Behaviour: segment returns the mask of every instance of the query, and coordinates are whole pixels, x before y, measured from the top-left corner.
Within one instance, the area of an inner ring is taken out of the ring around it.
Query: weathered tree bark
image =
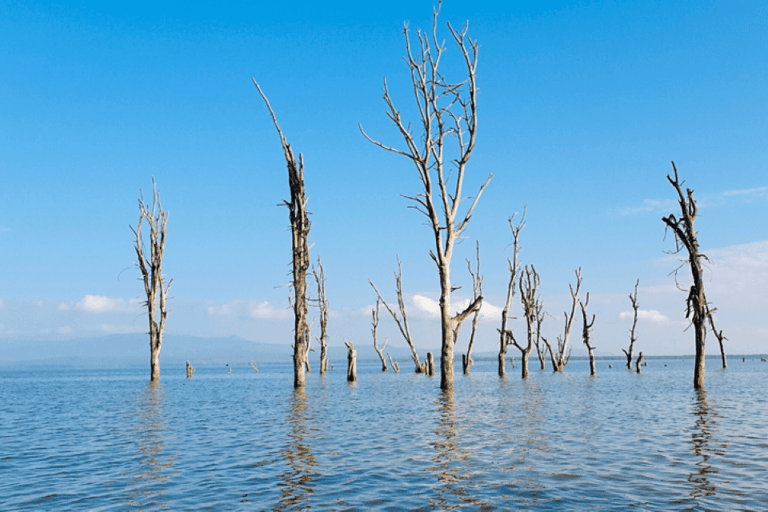
[[[356,350],[354,350],[353,344],[345,339],[344,342],[348,349],[348,357],[347,380],[349,382],[354,382],[357,380],[356,367]]]
[[[254,371],[258,373],[258,369],[256,363],[253,361],[249,361],[250,366],[254,369]]]
[[[431,351],[427,353],[426,370],[427,377],[428,376],[432,377],[435,375],[435,371],[434,358],[433,354]]]
[[[308,238],[310,223],[306,207],[307,201],[304,186],[304,169],[303,156],[300,152],[298,164],[291,148],[279,127],[276,117],[267,98],[256,81],[252,79],[255,86],[266,103],[280,138],[287,165],[291,197],[291,201],[282,201],[288,207],[292,236],[292,285],[294,293],[293,305],[294,315],[294,388],[305,387],[306,379],[305,372],[308,360],[308,346],[309,328],[307,320],[308,309],[306,276],[310,264]]]
[[[194,375],[195,368],[190,365],[189,361],[186,361],[186,377],[190,379],[193,378],[193,373]]]
[[[566,311],[564,314],[565,318],[564,333],[562,337],[557,336],[558,349],[556,354],[553,350],[551,346],[545,338],[541,338],[547,346],[554,372],[562,372],[570,359],[570,351],[567,349],[573,320],[575,315],[576,307],[579,302],[578,296],[582,280],[581,275],[581,268],[575,271],[577,281],[575,291],[569,283],[569,287],[572,299],[572,308],[570,314]]]
[[[525,208],[522,217],[516,227],[514,221],[515,214],[508,218],[508,222],[513,236],[513,259],[507,258],[510,276],[508,284],[505,304],[501,314],[501,326],[499,330],[500,337],[499,341],[498,370],[499,377],[505,377],[505,357],[509,342],[509,334],[507,334],[512,332],[507,328],[507,322],[512,300],[515,294],[515,288],[518,270],[519,240],[520,233],[525,225]]]
[[[316,299],[320,314],[320,336],[318,340],[320,344],[320,374],[323,375],[327,372],[328,365],[327,348],[328,344],[327,327],[328,310],[329,304],[326,297],[325,290],[325,282],[324,269],[319,255],[318,260],[317,267],[313,267],[313,274],[317,284],[318,296]]]
[[[419,48],[413,53],[407,24],[404,28],[406,51],[406,62],[411,73],[413,89],[421,119],[418,124],[424,129],[419,136],[414,136],[390,97],[385,80],[384,85],[384,99],[388,107],[388,116],[395,124],[404,140],[406,149],[400,150],[385,145],[363,134],[369,141],[386,150],[404,156],[414,163],[422,184],[421,192],[407,198],[415,203],[411,207],[428,217],[436,249],[430,254],[437,267],[440,285],[440,306],[442,341],[441,356],[441,389],[453,388],[455,334],[458,326],[481,305],[482,297],[472,301],[464,311],[454,315],[451,302],[451,262],[454,246],[464,230],[481,195],[493,175],[487,178],[464,215],[459,215],[460,204],[464,198],[462,188],[467,165],[475,146],[477,130],[477,97],[476,74],[478,44],[466,37],[467,25],[460,32],[447,25],[466,66],[466,78],[458,82],[449,82],[438,66],[445,48],[437,36],[438,8],[433,13],[433,24],[431,34],[417,31]],[[446,155],[447,144],[451,139],[456,141],[456,153],[452,159]],[[456,177],[451,184],[450,174]]]
[[[641,373],[641,369],[643,357],[643,354],[644,353],[640,352],[637,359],[636,364],[636,371],[638,374]]]
[[[548,350],[547,346],[543,344],[541,334],[541,326],[544,320],[544,315],[543,306],[540,299],[538,300],[536,311],[537,318],[536,323],[536,338],[534,344],[540,364],[540,369],[545,371],[545,360]]]
[[[398,270],[395,274],[396,288],[398,303],[402,319],[394,312],[383,298],[374,284],[370,279],[369,282],[377,294],[378,300],[383,304],[395,321],[401,333],[412,352],[412,358],[415,364],[415,373],[422,373],[422,365],[420,360],[410,333],[402,291],[402,266],[398,255]]]
[[[473,287],[473,301],[482,296],[482,277],[480,271],[480,257],[479,240],[476,244],[476,271],[473,272],[471,262],[467,259],[467,264],[469,272],[472,277]],[[464,375],[469,374],[470,367],[473,362],[471,355],[475,338],[477,327],[479,320],[480,309],[479,308],[474,311],[472,322],[472,328],[470,338],[466,355],[462,356],[462,367]]]
[[[693,190],[688,188],[683,195],[682,186],[684,182],[680,182],[674,161],[672,164],[674,174],[674,180],[667,174],[667,179],[677,192],[682,217],[678,219],[674,214],[661,218],[667,227],[671,229],[674,235],[676,248],[674,254],[678,254],[684,247],[688,254],[688,265],[691,271],[693,283],[690,288],[686,302],[687,306],[686,317],[690,319],[694,327],[696,350],[694,373],[694,389],[703,389],[705,378],[705,357],[706,319],[711,315],[704,291],[702,265],[700,261],[709,259],[699,252],[699,246],[694,225],[699,210],[693,197]],[[720,331],[718,338],[723,335]]]
[[[166,301],[173,279],[169,281],[165,288],[162,272],[162,260],[164,252],[168,214],[161,206],[159,193],[153,177],[153,199],[151,211],[145,204],[142,193],[138,201],[140,213],[139,221],[136,229],[131,228],[135,236],[135,243],[134,247],[138,260],[137,265],[142,275],[145,293],[147,298],[144,304],[147,308],[149,324],[150,346],[150,382],[154,383],[159,382],[160,376],[159,358],[162,344],[167,313]],[[144,242],[142,238],[142,227],[145,220],[149,226],[149,237],[150,255],[146,255]]]
[[[633,324],[630,333],[630,343],[627,351],[622,349],[627,358],[627,368],[631,370],[631,365],[633,357],[633,350],[634,344],[637,338],[635,333],[638,317],[638,312],[639,304],[637,298],[637,294],[639,282],[639,278],[636,282],[634,289],[634,294],[629,295],[633,310]]]
[[[583,335],[583,341],[588,351],[590,366],[590,373],[592,376],[596,375],[596,369],[594,353],[594,348],[590,342],[590,332],[595,321],[595,317],[594,313],[591,322],[588,321],[586,310],[589,300],[589,293],[587,292],[585,301],[580,303],[583,320],[583,327],[582,331]]]
[[[534,267],[526,265],[519,281],[519,289],[527,326],[527,344],[524,346],[519,345],[513,335],[511,330],[507,331],[508,340],[521,352],[521,366],[522,370],[521,375],[525,380],[529,375],[528,363],[530,354],[534,345],[535,331],[536,327],[538,302],[537,292],[540,281],[539,276]]]
[[[718,331],[715,326],[714,322],[713,315],[716,309],[710,310],[708,316],[713,334],[715,335],[718,340],[721,354],[722,365],[723,369],[727,369],[727,364],[726,355],[724,351],[724,340],[728,339],[723,335],[722,331]]]
[[[386,372],[388,369],[383,353],[383,349],[386,347],[387,339],[384,343],[381,348],[378,347],[377,342],[377,330],[379,319],[380,300],[377,299],[376,306],[372,311],[372,330],[373,342],[374,348],[381,360],[382,366],[382,371]]]
[[[387,355],[389,359],[391,365],[394,370],[395,373],[399,373],[399,365],[398,363],[393,361],[390,354],[388,352]]]

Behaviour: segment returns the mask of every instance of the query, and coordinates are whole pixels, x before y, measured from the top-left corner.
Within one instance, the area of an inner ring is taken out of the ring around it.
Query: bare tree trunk
[[[190,379],[193,378],[193,373],[194,375],[195,368],[190,365],[189,361],[186,361],[186,377]]]
[[[294,311],[294,388],[305,387],[306,380],[305,371],[308,359],[308,346],[307,341],[309,336],[306,275],[310,264],[308,238],[310,224],[306,208],[307,200],[304,188],[304,173],[303,154],[300,153],[298,164],[290,146],[281,131],[274,113],[267,98],[260,88],[256,81],[252,79],[255,86],[266,103],[280,138],[287,164],[291,201],[283,201],[288,208],[292,234],[292,285],[294,293],[293,307]]]
[[[636,338],[635,332],[638,318],[638,312],[639,304],[637,298],[637,294],[639,282],[639,278],[636,282],[634,289],[634,294],[629,295],[633,310],[633,324],[630,333],[630,344],[628,350],[621,349],[625,354],[627,358],[627,368],[631,370],[631,365],[633,357],[633,349]]]
[[[354,382],[357,380],[356,367],[356,350],[354,350],[353,344],[344,340],[345,344],[348,349],[348,358],[347,381],[350,382]]]
[[[718,340],[721,354],[722,365],[723,369],[727,369],[727,364],[726,355],[724,351],[724,340],[728,339],[723,335],[722,331],[718,331],[715,326],[714,322],[713,315],[716,309],[710,310],[708,316],[713,334],[715,335]]]
[[[588,350],[590,365],[590,373],[592,376],[596,375],[596,368],[594,354],[594,348],[590,342],[590,332],[595,320],[595,316],[594,314],[590,323],[588,320],[586,310],[589,300],[589,294],[587,291],[585,302],[580,302],[580,304],[583,320],[583,341]]]
[[[679,181],[678,174],[673,161],[674,180],[667,174],[667,179],[677,192],[682,217],[678,220],[673,213],[661,219],[674,234],[676,247],[674,252],[679,253],[684,247],[688,254],[688,265],[691,271],[693,283],[690,288],[687,300],[686,318],[690,318],[694,327],[696,351],[694,373],[694,389],[703,389],[705,379],[705,358],[706,318],[711,315],[704,291],[701,259],[708,260],[705,255],[699,252],[699,246],[694,225],[698,212],[692,189],[687,189],[684,196],[682,189],[683,182]]]
[[[479,320],[480,309],[478,307],[473,314],[472,327],[470,338],[466,355],[462,357],[463,374],[469,374],[470,367],[473,362],[471,355],[474,343],[477,327]],[[473,281],[473,301],[482,296],[482,277],[480,273],[480,257],[479,240],[476,244],[476,271],[473,273],[471,263],[467,260],[468,269]]]
[[[399,373],[399,365],[398,363],[393,361],[390,354],[388,353],[387,353],[390,363],[393,368],[395,373]]]
[[[381,360],[382,366],[382,371],[386,372],[388,369],[383,353],[383,349],[385,348],[387,342],[385,339],[384,345],[380,348],[378,347],[377,342],[377,330],[379,319],[380,300],[377,299],[376,305],[375,309],[372,309],[372,326],[373,344],[376,351]]]
[[[514,220],[515,214],[508,218],[508,222],[513,236],[513,259],[507,259],[510,276],[508,284],[505,304],[501,314],[501,327],[499,330],[500,338],[499,342],[498,373],[500,377],[505,377],[505,357],[509,342],[511,332],[507,327],[507,322],[512,300],[515,294],[515,288],[518,270],[519,240],[520,233],[525,225],[525,207],[523,214],[517,226],[514,225]]]
[[[643,357],[643,354],[644,353],[640,352],[637,359],[636,364],[636,371],[638,374],[641,373],[641,369]]]
[[[318,292],[317,302],[320,314],[320,336],[318,340],[320,344],[320,374],[323,375],[327,372],[328,365],[327,348],[328,343],[327,328],[328,309],[329,305],[325,292],[325,283],[324,268],[319,255],[317,267],[313,267],[313,274],[317,284]]]
[[[427,376],[433,377],[435,374],[435,369],[433,353],[431,351],[427,353],[426,372]]]
[[[565,319],[564,332],[562,337],[558,336],[557,340],[558,344],[558,349],[556,355],[545,338],[544,340],[550,352],[554,372],[562,372],[570,359],[570,352],[568,348],[569,339],[577,305],[579,302],[578,296],[582,280],[581,275],[581,268],[575,271],[576,275],[576,290],[569,283],[569,287],[572,299],[572,307],[570,313],[564,312]]]
[[[541,328],[544,318],[543,306],[540,299],[538,300],[536,310],[536,338],[534,344],[536,348],[537,354],[540,364],[540,369],[545,371],[545,360],[547,353],[547,349],[546,345],[542,346]]]
[[[488,177],[464,214],[459,216],[459,208],[464,196],[462,189],[467,164],[475,147],[477,123],[477,97],[476,72],[478,44],[466,38],[467,26],[457,32],[448,24],[448,28],[466,66],[466,78],[457,82],[448,82],[438,65],[445,48],[437,36],[437,22],[438,8],[433,13],[432,34],[417,32],[419,48],[413,53],[407,24],[404,29],[406,48],[406,62],[411,72],[412,83],[421,118],[419,125],[423,127],[421,135],[415,137],[395,106],[384,81],[384,98],[389,110],[387,115],[395,124],[404,140],[406,149],[400,150],[385,145],[363,134],[370,142],[388,151],[402,155],[411,160],[417,169],[422,185],[420,192],[407,198],[415,203],[412,207],[427,217],[433,233],[436,250],[430,253],[437,266],[440,284],[440,306],[442,339],[441,358],[441,388],[445,390],[453,388],[455,334],[458,326],[481,305],[482,297],[475,300],[463,311],[453,316],[451,305],[452,288],[450,270],[454,246],[464,230],[481,195],[493,175]],[[450,140],[456,140],[456,154],[451,158],[445,155],[446,143]],[[450,174],[456,177],[451,183]]]
[[[507,330],[507,338],[521,352],[522,368],[522,378],[528,378],[529,374],[528,363],[529,357],[534,345],[535,332],[537,319],[538,303],[537,291],[540,283],[539,276],[534,267],[526,265],[524,269],[524,273],[520,276],[519,287],[524,313],[526,318],[527,332],[527,343],[524,347],[517,343],[511,330]]]
[[[249,363],[253,370],[258,373],[258,369],[256,363],[253,361],[249,361]]]
[[[166,316],[167,317],[166,301],[173,279],[164,289],[164,279],[162,273],[162,261],[164,250],[168,212],[163,210],[160,201],[159,193],[153,177],[153,199],[151,211],[144,202],[143,193],[138,201],[140,212],[139,222],[136,229],[131,228],[135,236],[135,243],[134,247],[138,260],[137,265],[142,275],[147,300],[143,303],[147,308],[149,324],[150,346],[150,382],[154,383],[159,382],[160,376],[159,358],[162,345]],[[145,246],[142,237],[142,226],[145,220],[149,226],[150,232],[149,240],[150,250],[149,258],[145,253]]]

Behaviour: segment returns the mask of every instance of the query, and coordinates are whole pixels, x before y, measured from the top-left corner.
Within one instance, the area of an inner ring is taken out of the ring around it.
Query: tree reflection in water
[[[296,388],[290,404],[288,421],[291,427],[288,437],[288,446],[281,452],[289,467],[287,471],[278,476],[282,480],[278,484],[281,488],[283,496],[275,510],[308,510],[312,507],[307,502],[313,490],[311,485],[317,476],[314,470],[317,465],[309,443],[311,439],[311,430],[308,426],[307,404],[308,398],[303,388]]]
[[[168,429],[163,412],[164,400],[164,393],[161,383],[148,383],[140,395],[136,404],[138,421],[134,428],[134,437],[141,455],[138,460],[139,466],[137,474],[131,478],[130,483],[133,489],[129,497],[128,504],[133,507],[143,508],[143,504],[149,502],[163,509],[169,508],[167,503],[162,500],[163,496],[167,491],[164,486],[172,474],[171,469],[176,459],[176,455],[163,459],[163,452],[165,448],[165,436]],[[161,499],[158,504],[153,503],[156,498]]]
[[[713,496],[717,493],[717,488],[709,479],[711,475],[715,475],[719,472],[711,466],[709,462],[713,455],[724,457],[727,444],[720,445],[713,442],[713,434],[717,428],[716,420],[718,415],[707,401],[706,392],[703,388],[695,391],[696,395],[692,409],[695,420],[693,428],[690,432],[692,438],[691,443],[694,454],[702,459],[696,465],[698,469],[689,475],[688,481],[695,485],[690,494],[694,498]]]
[[[488,510],[493,509],[471,494],[466,485],[473,474],[469,453],[461,444],[461,429],[458,424],[455,407],[453,389],[441,391],[436,401],[436,409],[438,426],[435,431],[436,439],[432,444],[437,453],[433,459],[434,466],[426,469],[436,474],[439,484],[437,488],[437,497],[429,499],[432,506],[440,510],[448,510],[461,508],[461,504],[453,503],[453,496],[461,503],[473,505],[481,510]]]

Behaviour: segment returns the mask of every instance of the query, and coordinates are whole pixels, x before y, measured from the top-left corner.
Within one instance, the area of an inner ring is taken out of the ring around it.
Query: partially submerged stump
[[[426,368],[426,372],[427,376],[433,377],[435,374],[434,357],[432,352],[428,352],[427,355]]]
[[[393,361],[390,354],[388,353],[387,353],[390,363],[395,372],[395,373],[399,373],[399,365],[398,363]]]
[[[636,364],[636,371],[638,374],[641,373],[641,367],[643,358],[643,354],[644,353],[640,352],[637,359]]]
[[[258,373],[258,369],[256,363],[253,361],[249,361],[250,366],[254,369],[254,371]]]
[[[356,371],[356,351],[353,347],[353,344],[345,340],[344,342],[348,349],[348,359],[347,382],[354,382],[357,380]]]
[[[188,378],[192,378],[195,370],[195,368],[190,365],[189,361],[186,361],[186,377]]]

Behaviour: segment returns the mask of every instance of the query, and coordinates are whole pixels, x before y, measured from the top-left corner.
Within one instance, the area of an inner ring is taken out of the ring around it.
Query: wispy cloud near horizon
[[[703,194],[697,198],[697,203],[700,208],[706,208],[720,205],[732,198],[737,198],[744,202],[748,203],[758,200],[768,200],[768,188],[767,186],[738,190],[729,190],[711,194]],[[638,205],[614,209],[620,215],[626,216],[650,213],[658,213],[667,214],[671,212],[675,212],[679,207],[676,200],[668,198],[663,200],[649,199],[645,199],[642,204]]]

